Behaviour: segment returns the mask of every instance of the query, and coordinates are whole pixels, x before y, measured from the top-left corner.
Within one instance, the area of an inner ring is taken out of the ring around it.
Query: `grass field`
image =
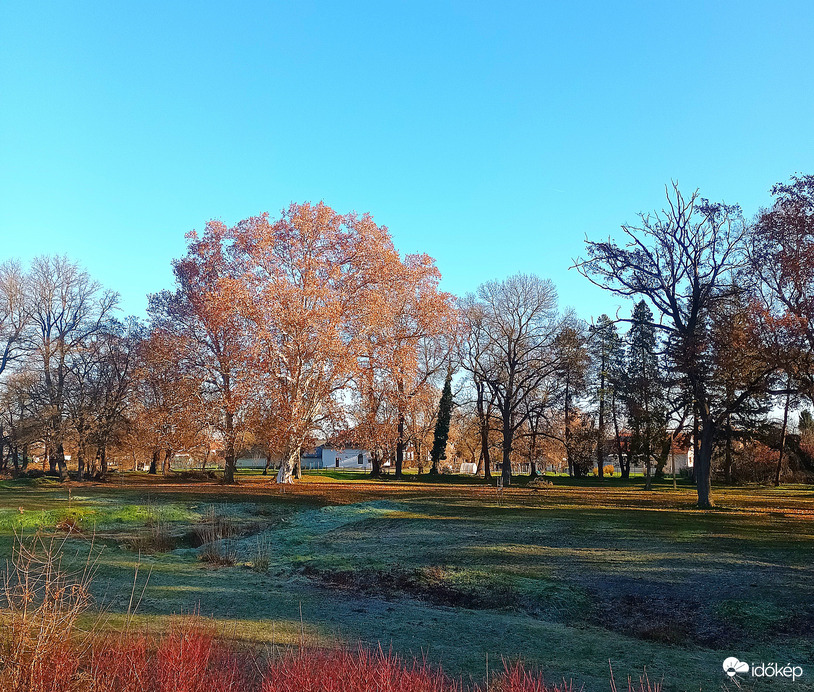
[[[121,622],[132,598],[138,602],[137,621],[150,628],[165,629],[171,615],[196,612],[215,619],[222,636],[258,644],[332,646],[347,642],[380,643],[407,657],[424,656],[456,676],[481,681],[486,669],[519,657],[542,668],[548,680],[570,679],[587,691],[607,690],[609,659],[619,681],[646,670],[651,679],[663,679],[665,690],[734,689],[720,667],[724,658],[802,665],[806,673],[791,689],[814,691],[814,487],[715,489],[716,510],[694,510],[694,488],[668,480],[645,493],[642,481],[554,479],[553,488],[535,490],[514,486],[500,494],[472,478],[442,477],[433,481],[372,481],[350,471],[308,472],[300,483],[281,489],[257,474],[241,474],[238,486],[176,481],[126,473],[105,484],[61,484],[45,479],[0,482],[0,558],[9,558],[16,533],[67,532],[65,563],[99,552],[93,590],[111,628]],[[778,689],[792,682],[745,679],[740,689]],[[200,542],[222,536],[215,549]]]

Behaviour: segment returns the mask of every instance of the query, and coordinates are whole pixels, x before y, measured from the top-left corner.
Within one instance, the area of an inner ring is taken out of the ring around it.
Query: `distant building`
[[[356,448],[331,448],[320,444],[313,452],[301,454],[301,465],[303,469],[322,469],[339,468],[348,470],[352,469],[366,471],[372,470],[369,452],[365,450]],[[388,461],[382,464],[384,468],[390,465]]]
[[[674,468],[676,474],[692,471],[694,463],[694,448],[692,435],[684,433],[679,433],[674,440],[671,451],[667,457],[664,473],[671,474]],[[612,465],[616,474],[620,473],[615,437],[606,439],[605,448],[605,465]],[[627,458],[628,448],[630,441],[631,433],[624,432],[619,435],[623,455]],[[635,456],[631,461],[631,471],[643,472],[645,468],[644,460]]]

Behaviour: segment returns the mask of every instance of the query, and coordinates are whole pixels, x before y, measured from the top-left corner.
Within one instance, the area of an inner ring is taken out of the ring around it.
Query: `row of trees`
[[[512,460],[525,455],[532,477],[538,473],[537,464],[543,458],[555,465],[562,458],[571,476],[583,476],[595,465],[600,478],[608,461],[616,459],[623,477],[629,477],[632,463],[640,465],[660,475],[677,437],[685,428],[688,397],[677,382],[671,386],[649,308],[643,301],[635,306],[626,335],[621,337],[616,322],[604,314],[590,326],[570,312],[557,312],[554,285],[535,276],[517,275],[504,281],[484,284],[476,295],[466,296],[461,305],[464,326],[459,359],[467,374],[457,419],[462,430],[477,431],[475,444],[470,443],[469,453],[488,477],[492,465],[493,439],[499,440],[500,466],[504,484],[511,483]]]
[[[180,452],[223,455],[226,481],[233,481],[237,455],[250,447],[280,460],[279,482],[297,476],[302,449],[330,438],[370,450],[375,474],[387,458],[401,476],[408,448],[421,467],[430,453],[432,473],[439,470],[447,427],[457,456],[475,461],[487,478],[498,460],[505,485],[511,482],[512,463],[524,456],[535,475],[539,459],[560,460],[578,477],[614,458],[625,476],[636,461],[658,475],[679,436],[693,439],[699,506],[709,506],[713,461],[720,456],[727,479],[743,442],[758,439],[778,449],[776,481],[780,479],[790,411],[814,392],[814,245],[814,178],[806,175],[774,188],[775,203],[748,224],[738,208],[669,189],[667,208],[622,228],[625,242],[587,242],[587,256],[574,264],[593,283],[636,302],[630,317],[602,315],[591,326],[559,307],[553,283],[527,274],[487,283],[459,301],[438,289],[440,274],[428,255],[399,256],[387,231],[368,215],[338,214],[325,205],[291,205],[276,221],[263,214],[230,227],[211,221],[201,235],[189,234],[187,255],[174,262],[176,288],[150,296],[148,324],[115,318],[117,299],[66,258],[38,258],[27,271],[11,261],[0,267],[0,374],[2,378],[3,464],[18,466],[30,447],[41,451],[54,471],[66,475],[65,446],[77,455],[78,473],[105,473],[109,448],[149,457],[155,470]],[[765,428],[773,407],[783,414],[778,441]],[[446,381],[443,415],[438,415],[439,396]],[[451,412],[452,383],[458,394]]]
[[[814,337],[814,176],[799,176],[773,189],[774,204],[748,223],[737,206],[711,202],[694,193],[686,198],[675,184],[667,192],[667,207],[658,213],[640,215],[638,224],[622,226],[625,243],[587,241],[587,257],[577,260],[574,267],[595,284],[618,295],[638,301],[631,317],[601,317],[589,328],[571,314],[556,312],[556,294],[550,282],[523,275],[482,285],[477,293],[462,300],[463,330],[461,364],[469,375],[471,429],[478,427],[484,469],[489,469],[491,433],[499,437],[504,484],[511,480],[510,458],[520,440],[526,440],[530,462],[536,457],[539,438],[564,452],[570,473],[580,475],[595,462],[601,476],[606,458],[615,454],[625,476],[633,459],[659,474],[679,437],[692,439],[699,507],[710,507],[713,461],[719,457],[725,479],[731,480],[736,450],[777,450],[773,457],[774,481],[778,484],[788,443],[789,410],[798,402],[812,397]],[[793,447],[798,461],[811,471],[812,460],[802,427]],[[623,346],[617,327],[620,322],[630,325]],[[773,410],[782,413],[779,427],[770,421]]]
[[[427,255],[398,256],[385,227],[377,226],[368,215],[339,215],[325,205],[293,205],[274,222],[264,215],[246,220],[231,228],[217,222],[209,223],[201,236],[190,234],[187,255],[174,263],[177,288],[150,296],[148,326],[130,320],[123,324],[113,318],[118,296],[102,290],[86,273],[65,258],[39,258],[26,273],[15,262],[3,265],[3,356],[5,437],[14,466],[22,449],[37,445],[55,471],[67,475],[64,453],[67,442],[77,454],[81,479],[90,453],[94,472],[105,473],[108,445],[150,450],[154,468],[163,460],[165,471],[176,453],[197,451],[206,457],[219,446],[225,461],[225,480],[233,481],[237,453],[251,445],[282,459],[278,480],[287,482],[298,470],[301,449],[326,435],[343,433],[372,452],[375,473],[392,450],[399,473],[411,430],[428,427],[422,416],[451,365],[457,316],[451,296],[438,290],[440,273]]]
[[[42,257],[34,260],[28,272],[24,272],[18,263],[7,262],[0,266],[0,373],[3,377],[1,430],[0,467],[20,465],[20,452],[25,458],[28,445],[38,443],[47,449],[51,471],[66,475],[65,449],[69,437],[77,455],[79,478],[83,476],[89,454],[104,467],[106,449],[118,426],[123,413],[132,364],[134,334],[113,316],[118,296],[105,290],[78,267],[64,258]],[[7,443],[8,455],[1,454]]]
[[[779,478],[791,397],[811,397],[814,300],[814,176],[798,176],[773,188],[774,204],[748,224],[738,207],[709,201],[694,193],[686,198],[675,184],[668,191],[666,208],[656,214],[641,214],[639,224],[622,226],[625,242],[587,242],[588,257],[575,262],[578,270],[596,284],[618,295],[645,299],[656,311],[650,326],[661,334],[673,388],[686,392],[684,410],[691,412],[697,448],[694,469],[700,507],[711,507],[710,485],[713,454],[722,437],[730,445],[736,420],[741,424],[766,412],[773,397],[782,397],[784,413],[778,465]]]

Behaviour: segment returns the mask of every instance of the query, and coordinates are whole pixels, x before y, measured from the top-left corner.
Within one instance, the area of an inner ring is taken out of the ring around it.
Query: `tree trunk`
[[[100,477],[99,468],[99,463],[100,451],[97,446],[96,452],[90,465],[86,467],[86,471],[89,477]]]
[[[624,479],[629,479],[631,470],[632,460],[632,452],[629,447],[627,451],[623,454],[624,461],[621,467],[621,477]]]
[[[281,462],[276,479],[276,482],[280,484],[287,484],[293,482],[293,471],[295,464],[295,456],[297,462],[299,462],[300,452],[300,448],[299,448],[285,456]]]
[[[569,476],[575,476],[572,456],[571,443],[570,414],[570,384],[566,378],[564,402],[564,443],[566,454]]]
[[[707,420],[702,422],[701,431],[701,442],[697,457],[694,464],[695,479],[697,487],[698,503],[698,507],[702,509],[708,509],[713,507],[713,503],[711,497],[711,461],[713,448],[715,427],[712,421]]]
[[[604,370],[604,362],[603,365],[603,372],[600,378],[599,407],[598,416],[597,443],[597,472],[600,479],[604,478],[604,461],[605,415],[604,387],[605,389]]]
[[[513,431],[510,422],[508,418],[509,414],[508,408],[505,409],[503,417],[503,435],[502,458],[502,472],[503,486],[506,487],[510,486],[512,477],[511,460],[511,455],[513,440]]]
[[[484,479],[488,481],[491,479],[491,462],[489,450],[489,425],[487,413],[485,409],[484,394],[484,387],[483,383],[476,382],[477,400],[476,399],[477,412],[480,428],[481,454],[483,462]]]
[[[530,454],[529,459],[530,464],[529,475],[529,480],[533,480],[539,475],[537,470],[536,463],[536,441],[537,436],[536,433],[532,433],[531,436]]]
[[[61,441],[57,446],[56,451],[55,460],[54,460],[59,473],[60,479],[63,481],[68,479],[67,466],[64,455],[64,447]]]
[[[488,421],[484,416],[480,423],[481,453],[483,460],[483,467],[484,479],[488,481],[491,479],[491,462],[489,446],[489,428]]]
[[[780,446],[774,482],[775,487],[779,486],[781,478],[782,466],[783,461],[787,426],[790,401],[790,377],[787,380],[787,392],[785,401],[783,422],[782,424],[780,442]]]
[[[106,444],[102,444],[99,448],[100,473],[100,477],[103,479],[107,477],[108,471],[108,466],[106,452]]]
[[[692,481],[696,482],[695,460],[699,457],[700,451],[700,429],[698,409],[698,402],[694,398],[693,405],[693,455],[694,461],[692,473]]]
[[[235,482],[236,458],[234,451],[225,454],[224,483],[231,484]]]
[[[84,480],[85,463],[84,456],[84,445],[80,437],[77,447],[77,481],[80,482]]]
[[[629,477],[629,467],[626,468],[621,441],[621,436],[618,422],[618,418],[616,408],[616,396],[614,391],[612,402],[612,418],[614,426],[614,433],[618,460],[620,471],[620,476],[625,479]]]
[[[270,452],[267,452],[265,458],[265,465],[262,474],[264,476],[266,476],[271,463],[271,456]]]
[[[405,445],[404,440],[404,416],[400,414],[398,422],[398,438],[396,447],[395,470],[395,479],[401,479],[402,475],[404,455],[404,449]]]
[[[381,459],[379,455],[378,451],[373,451],[370,456],[371,462],[371,469],[370,476],[375,478],[379,478],[382,474],[381,467]],[[437,468],[434,463],[433,466],[436,474],[438,473]],[[431,469],[430,473],[432,474],[433,470]]]
[[[675,433],[671,436],[671,440],[670,455],[671,459],[672,473],[673,489],[676,490],[677,488],[676,476],[675,461],[675,452],[674,448],[675,442]]]
[[[728,484],[732,484],[733,480],[732,473],[732,438],[731,415],[728,415],[726,421],[726,428],[725,451],[724,465],[725,481]]]
[[[232,412],[228,408],[225,412],[225,441],[226,443],[224,453],[225,462],[224,471],[224,483],[231,484],[235,482],[236,453],[235,446],[234,417]],[[298,472],[297,478],[301,477]]]
[[[159,456],[160,453],[159,448],[155,447],[153,451],[152,456],[151,462],[148,473],[153,475],[157,474],[157,468]]]
[[[162,475],[169,476],[171,463],[174,454],[173,450],[169,449],[164,449],[164,455],[162,465]]]
[[[440,459],[431,459],[431,466],[429,471],[429,475],[439,475],[439,467]]]

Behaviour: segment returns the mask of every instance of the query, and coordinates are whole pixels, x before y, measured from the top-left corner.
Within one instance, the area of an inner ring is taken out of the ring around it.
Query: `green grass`
[[[139,621],[161,629],[171,614],[196,612],[215,618],[225,635],[257,643],[295,644],[302,624],[308,643],[380,642],[406,655],[427,655],[454,674],[481,677],[487,652],[490,661],[518,657],[541,665],[549,679],[572,678],[587,691],[607,689],[607,660],[612,659],[618,681],[647,667],[650,677],[665,678],[665,690],[719,689],[725,681],[720,664],[726,656],[804,665],[807,677],[795,683],[795,690],[813,690],[814,519],[812,487],[716,489],[717,511],[694,510],[692,488],[681,482],[674,492],[671,478],[655,484],[652,493],[643,492],[643,480],[554,478],[553,489],[525,490],[520,482],[501,498],[471,477],[409,477],[404,482],[371,480],[355,471],[306,472],[302,483],[281,490],[256,473],[242,475],[241,485],[175,484],[133,473],[117,483],[66,488],[52,482],[0,482],[0,558],[9,557],[15,533],[50,530],[70,516],[81,531],[70,536],[65,564],[80,564],[93,544],[99,552],[94,590],[112,626],[121,621],[136,579]],[[225,516],[235,532],[229,543],[236,556],[235,567],[214,567],[202,561],[191,537],[210,510]],[[176,539],[172,551],[139,555],[127,539],[159,523]],[[264,554],[258,569],[258,541]]]

